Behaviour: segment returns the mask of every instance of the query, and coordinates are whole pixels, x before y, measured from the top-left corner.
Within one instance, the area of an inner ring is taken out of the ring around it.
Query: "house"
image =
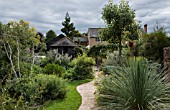
[[[74,48],[80,45],[78,45],[78,44],[74,42],[69,38],[63,35],[59,35],[59,36],[55,38],[47,44],[47,49],[49,50],[53,49],[57,49],[59,53],[64,54],[68,53],[69,55],[73,55],[74,53]]]
[[[101,28],[89,28],[87,34],[88,39],[90,48],[94,46],[95,45],[104,45],[108,43],[106,41],[102,41],[100,37],[99,38],[99,33],[100,29],[103,29]]]
[[[89,44],[87,36],[83,36],[85,37],[73,37],[73,41],[78,44],[83,46],[87,46]]]

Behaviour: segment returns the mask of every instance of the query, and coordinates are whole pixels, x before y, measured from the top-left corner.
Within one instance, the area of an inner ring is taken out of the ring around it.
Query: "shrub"
[[[64,98],[66,94],[66,85],[65,81],[60,78],[56,77],[58,76],[52,75],[48,75],[38,74],[35,78],[36,82],[41,86],[38,88],[42,89],[42,93],[41,94],[45,100],[60,98]]]
[[[22,75],[29,76],[31,71],[31,66],[32,64],[31,63],[21,62],[20,63],[20,67]],[[42,73],[43,69],[37,65],[33,64],[32,73],[33,73],[37,74]]]
[[[166,88],[170,88],[170,87],[163,83],[162,73],[157,74],[157,64],[150,64],[145,60],[141,60],[141,58],[137,60],[129,60],[127,64],[128,65],[122,66],[124,67],[116,66],[112,66],[112,73],[109,75],[102,76],[98,82],[97,90],[98,102],[99,105],[104,106],[109,110],[109,109],[114,110],[112,109],[119,110],[149,110],[153,109],[158,110],[167,109],[166,106],[167,108],[168,99],[170,102],[170,89],[169,90]],[[162,103],[165,102],[167,103]]]
[[[52,51],[48,51],[46,57],[47,58],[42,59],[41,64],[42,67],[46,66],[48,63],[53,63],[58,64],[66,68],[67,68],[69,64],[72,57],[67,54],[61,54],[57,51],[59,50],[50,50]]]
[[[140,54],[147,58],[147,59],[159,62],[160,63],[162,63],[163,59],[163,48],[166,47],[170,46],[170,37],[168,37],[166,32],[165,32],[164,28],[161,27],[160,29],[156,30],[156,31],[149,34],[145,34],[143,37],[143,44],[140,48]]]
[[[102,63],[102,67],[101,70],[106,74],[110,74],[110,69],[112,69],[112,66],[118,66],[122,64],[124,64],[122,65],[126,64],[126,59],[128,58],[124,55],[122,55],[120,62],[119,64],[118,61],[117,53],[108,53],[107,58],[103,64]]]
[[[3,110],[14,110],[14,109],[18,110],[25,109],[23,108],[27,109],[27,106],[24,102],[23,104],[22,96],[20,96],[18,100],[14,99],[15,98],[10,97],[10,95],[8,91],[9,86],[6,82],[6,85],[1,85],[2,82],[0,80],[0,109]]]
[[[88,78],[92,78],[93,76],[92,72],[93,72],[92,66],[95,64],[94,60],[90,57],[88,57],[85,55],[81,56],[79,56],[76,58],[72,60],[71,65],[73,67],[72,70],[70,70],[71,73],[69,74],[72,74],[72,78],[75,80],[80,80]]]
[[[49,100],[59,98],[64,98],[66,94],[66,83],[61,79],[54,75],[49,75],[39,74],[32,78],[21,78],[17,80],[11,85],[10,92],[11,97],[14,97],[18,99],[22,95],[25,101],[25,102],[29,102],[30,105],[35,104],[43,103],[47,100]]]
[[[44,68],[44,73],[47,74],[51,74],[59,76],[57,77],[62,77],[63,76],[65,72],[65,68],[61,66],[60,66],[57,64],[47,64]]]

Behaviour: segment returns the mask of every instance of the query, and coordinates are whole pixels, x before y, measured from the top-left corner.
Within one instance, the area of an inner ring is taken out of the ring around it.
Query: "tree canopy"
[[[162,63],[163,59],[163,48],[166,47],[170,46],[170,37],[168,37],[164,27],[160,26],[162,27],[157,26],[154,28],[154,32],[150,33],[151,34],[146,34],[144,35],[142,40],[143,40],[144,43],[143,44],[140,49],[140,54],[145,57],[149,59],[149,60],[156,61],[159,63]]]
[[[37,35],[36,37],[36,31],[34,28],[30,28],[29,25],[29,23],[22,20],[18,22],[12,21],[6,24],[1,25],[1,29],[0,44],[2,52],[3,53],[2,58],[7,58],[8,60],[6,61],[10,64],[8,68],[9,70],[13,71],[15,77],[21,77],[21,75],[20,70],[21,72],[20,64],[22,61],[26,61],[31,62],[32,54],[34,50],[33,48],[38,45],[40,40],[39,39]]]
[[[54,32],[56,31],[50,30],[46,33],[46,38],[45,42],[47,43],[51,41],[53,38],[57,37],[56,33]]]
[[[118,44],[119,54],[119,58],[121,57],[122,43],[122,41],[127,33],[130,34],[134,33],[134,30],[136,33],[137,25],[137,24],[135,20],[135,12],[129,5],[127,1],[121,0],[120,3],[121,4],[114,4],[111,2],[108,3],[110,4],[105,5],[102,12],[102,18],[105,22],[106,24],[106,28],[103,28],[101,31],[101,37],[102,39],[107,41],[111,43],[115,43]]]
[[[63,28],[61,30],[66,36],[72,39],[73,39],[74,35],[76,37],[78,37],[82,36],[80,32],[79,31],[75,29],[74,24],[75,23],[71,23],[71,19],[68,12],[67,12],[65,17],[65,21],[62,22]]]

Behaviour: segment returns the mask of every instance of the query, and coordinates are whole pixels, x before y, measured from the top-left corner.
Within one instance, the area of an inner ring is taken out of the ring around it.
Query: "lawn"
[[[44,107],[39,110],[78,110],[79,106],[81,105],[81,101],[82,99],[79,93],[77,92],[76,87],[81,84],[91,81],[91,79],[86,79],[88,80],[84,80],[69,82],[68,85],[68,90],[69,90],[67,94],[65,99],[56,99],[58,100],[48,102],[45,107]]]

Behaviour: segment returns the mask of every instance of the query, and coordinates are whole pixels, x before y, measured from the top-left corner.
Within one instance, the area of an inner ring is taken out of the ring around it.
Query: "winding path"
[[[93,81],[83,84],[82,84],[78,86],[77,85],[77,90],[80,94],[82,98],[82,103],[78,110],[98,110],[96,106],[95,97],[95,92],[94,79]],[[99,72],[96,72],[96,77],[98,73]]]

